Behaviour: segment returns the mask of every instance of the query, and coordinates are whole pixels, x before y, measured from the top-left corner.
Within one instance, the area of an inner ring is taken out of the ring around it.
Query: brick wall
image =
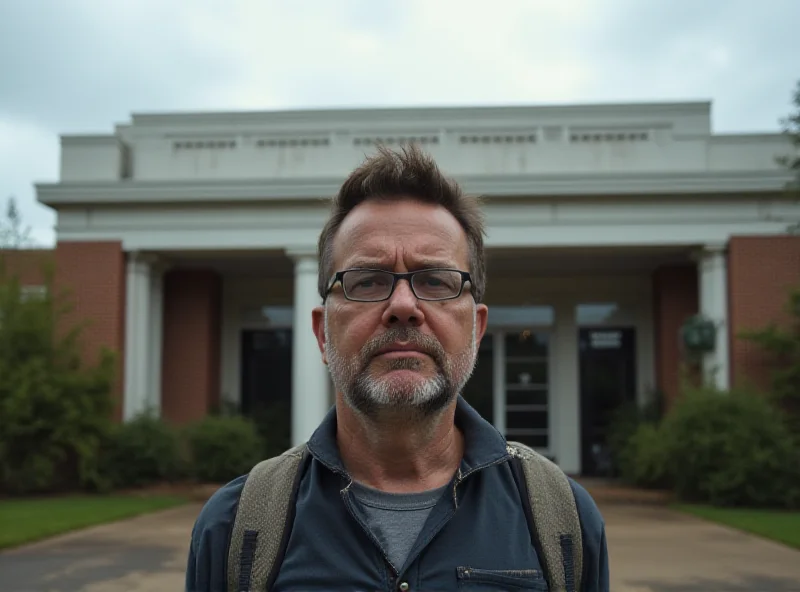
[[[680,337],[680,329],[684,321],[699,310],[699,298],[697,269],[695,265],[660,266],[654,273],[653,279],[656,367],[656,383],[664,395],[667,405],[678,395],[680,383],[681,352]]]
[[[800,236],[750,236],[732,238],[729,243],[728,267],[731,374],[731,384],[740,386],[750,384],[764,387],[768,386],[770,370],[768,361],[759,347],[737,337],[741,331],[759,329],[772,322],[781,323],[788,318],[785,310],[789,288],[800,287]]]
[[[126,267],[124,254],[120,242],[59,242],[55,250],[55,286],[58,291],[66,290],[72,305],[72,310],[64,320],[69,324],[86,323],[82,333],[83,360],[88,364],[96,363],[102,348],[109,348],[118,355],[118,374],[114,392],[117,402],[114,416],[117,420],[121,419],[123,384]]]
[[[219,402],[220,374],[221,278],[216,272],[202,270],[184,270],[176,269],[166,273],[164,277],[164,333],[162,379],[162,415],[178,425],[202,418]]]
[[[38,286],[44,284],[46,271],[54,263],[55,251],[48,249],[0,249],[0,264],[5,267],[5,271],[8,275],[18,278],[22,286]]]

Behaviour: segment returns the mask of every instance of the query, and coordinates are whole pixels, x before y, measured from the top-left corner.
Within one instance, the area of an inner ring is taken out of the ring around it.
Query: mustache
[[[362,354],[366,364],[371,359],[383,348],[399,342],[405,343],[432,357],[439,366],[443,366],[445,357],[445,353],[438,341],[434,338],[421,332],[416,329],[408,327],[399,327],[390,329],[379,336],[374,338],[367,342],[362,350]]]

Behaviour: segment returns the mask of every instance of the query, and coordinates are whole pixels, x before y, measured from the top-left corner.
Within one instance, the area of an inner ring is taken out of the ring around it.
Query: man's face
[[[487,312],[486,305],[476,305],[467,285],[459,298],[437,302],[417,300],[407,281],[398,281],[392,296],[382,302],[354,302],[346,299],[339,283],[329,295],[325,306],[314,310],[314,327],[324,359],[329,366],[334,384],[347,403],[360,412],[372,417],[384,410],[406,410],[427,415],[437,412],[451,402],[464,386],[474,367],[478,345],[485,331]],[[404,200],[389,202],[365,202],[351,212],[340,227],[334,242],[334,270],[373,268],[402,272],[438,267],[470,271],[467,238],[456,219],[443,207]],[[401,345],[405,351],[395,351]]]

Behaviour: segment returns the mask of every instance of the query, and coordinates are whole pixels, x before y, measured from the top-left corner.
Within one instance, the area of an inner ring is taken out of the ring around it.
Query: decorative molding
[[[533,132],[516,133],[502,132],[493,133],[489,132],[487,133],[463,134],[458,137],[459,144],[535,144],[537,141],[537,134]]]
[[[456,177],[466,193],[487,196],[620,196],[722,194],[769,193],[781,194],[792,177],[783,171],[727,171],[672,173],[533,175],[480,175]],[[38,202],[49,206],[90,204],[138,204],[269,201],[278,200],[317,200],[330,198],[338,191],[343,178],[323,178],[213,181],[143,181],[36,184]]]
[[[357,136],[353,138],[353,146],[360,146],[383,145],[387,146],[415,144],[425,145],[432,144],[439,144],[440,140],[439,135],[434,133],[426,134],[397,134],[387,133],[387,134],[372,136]]]
[[[598,130],[581,130],[577,128],[570,129],[570,143],[602,143],[611,142],[615,143],[620,142],[644,142],[650,140],[650,132],[646,130],[638,131],[631,131],[615,130],[611,129],[602,131]]]
[[[291,137],[277,137],[259,138],[253,143],[259,148],[271,148],[322,147],[326,147],[330,145],[330,138],[326,136],[324,137],[293,136]]]
[[[174,150],[193,150],[202,149],[209,150],[232,149],[237,147],[236,141],[232,139],[198,139],[192,140],[174,141],[172,145]]]

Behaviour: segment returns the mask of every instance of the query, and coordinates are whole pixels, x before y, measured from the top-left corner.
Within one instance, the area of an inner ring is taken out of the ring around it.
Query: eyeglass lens
[[[385,299],[390,295],[394,279],[391,273],[381,271],[363,270],[351,270],[344,273],[343,284],[346,296],[355,300],[374,301]],[[419,299],[437,300],[451,298],[457,295],[461,288],[462,278],[460,272],[445,270],[418,271],[412,278],[412,288]]]

